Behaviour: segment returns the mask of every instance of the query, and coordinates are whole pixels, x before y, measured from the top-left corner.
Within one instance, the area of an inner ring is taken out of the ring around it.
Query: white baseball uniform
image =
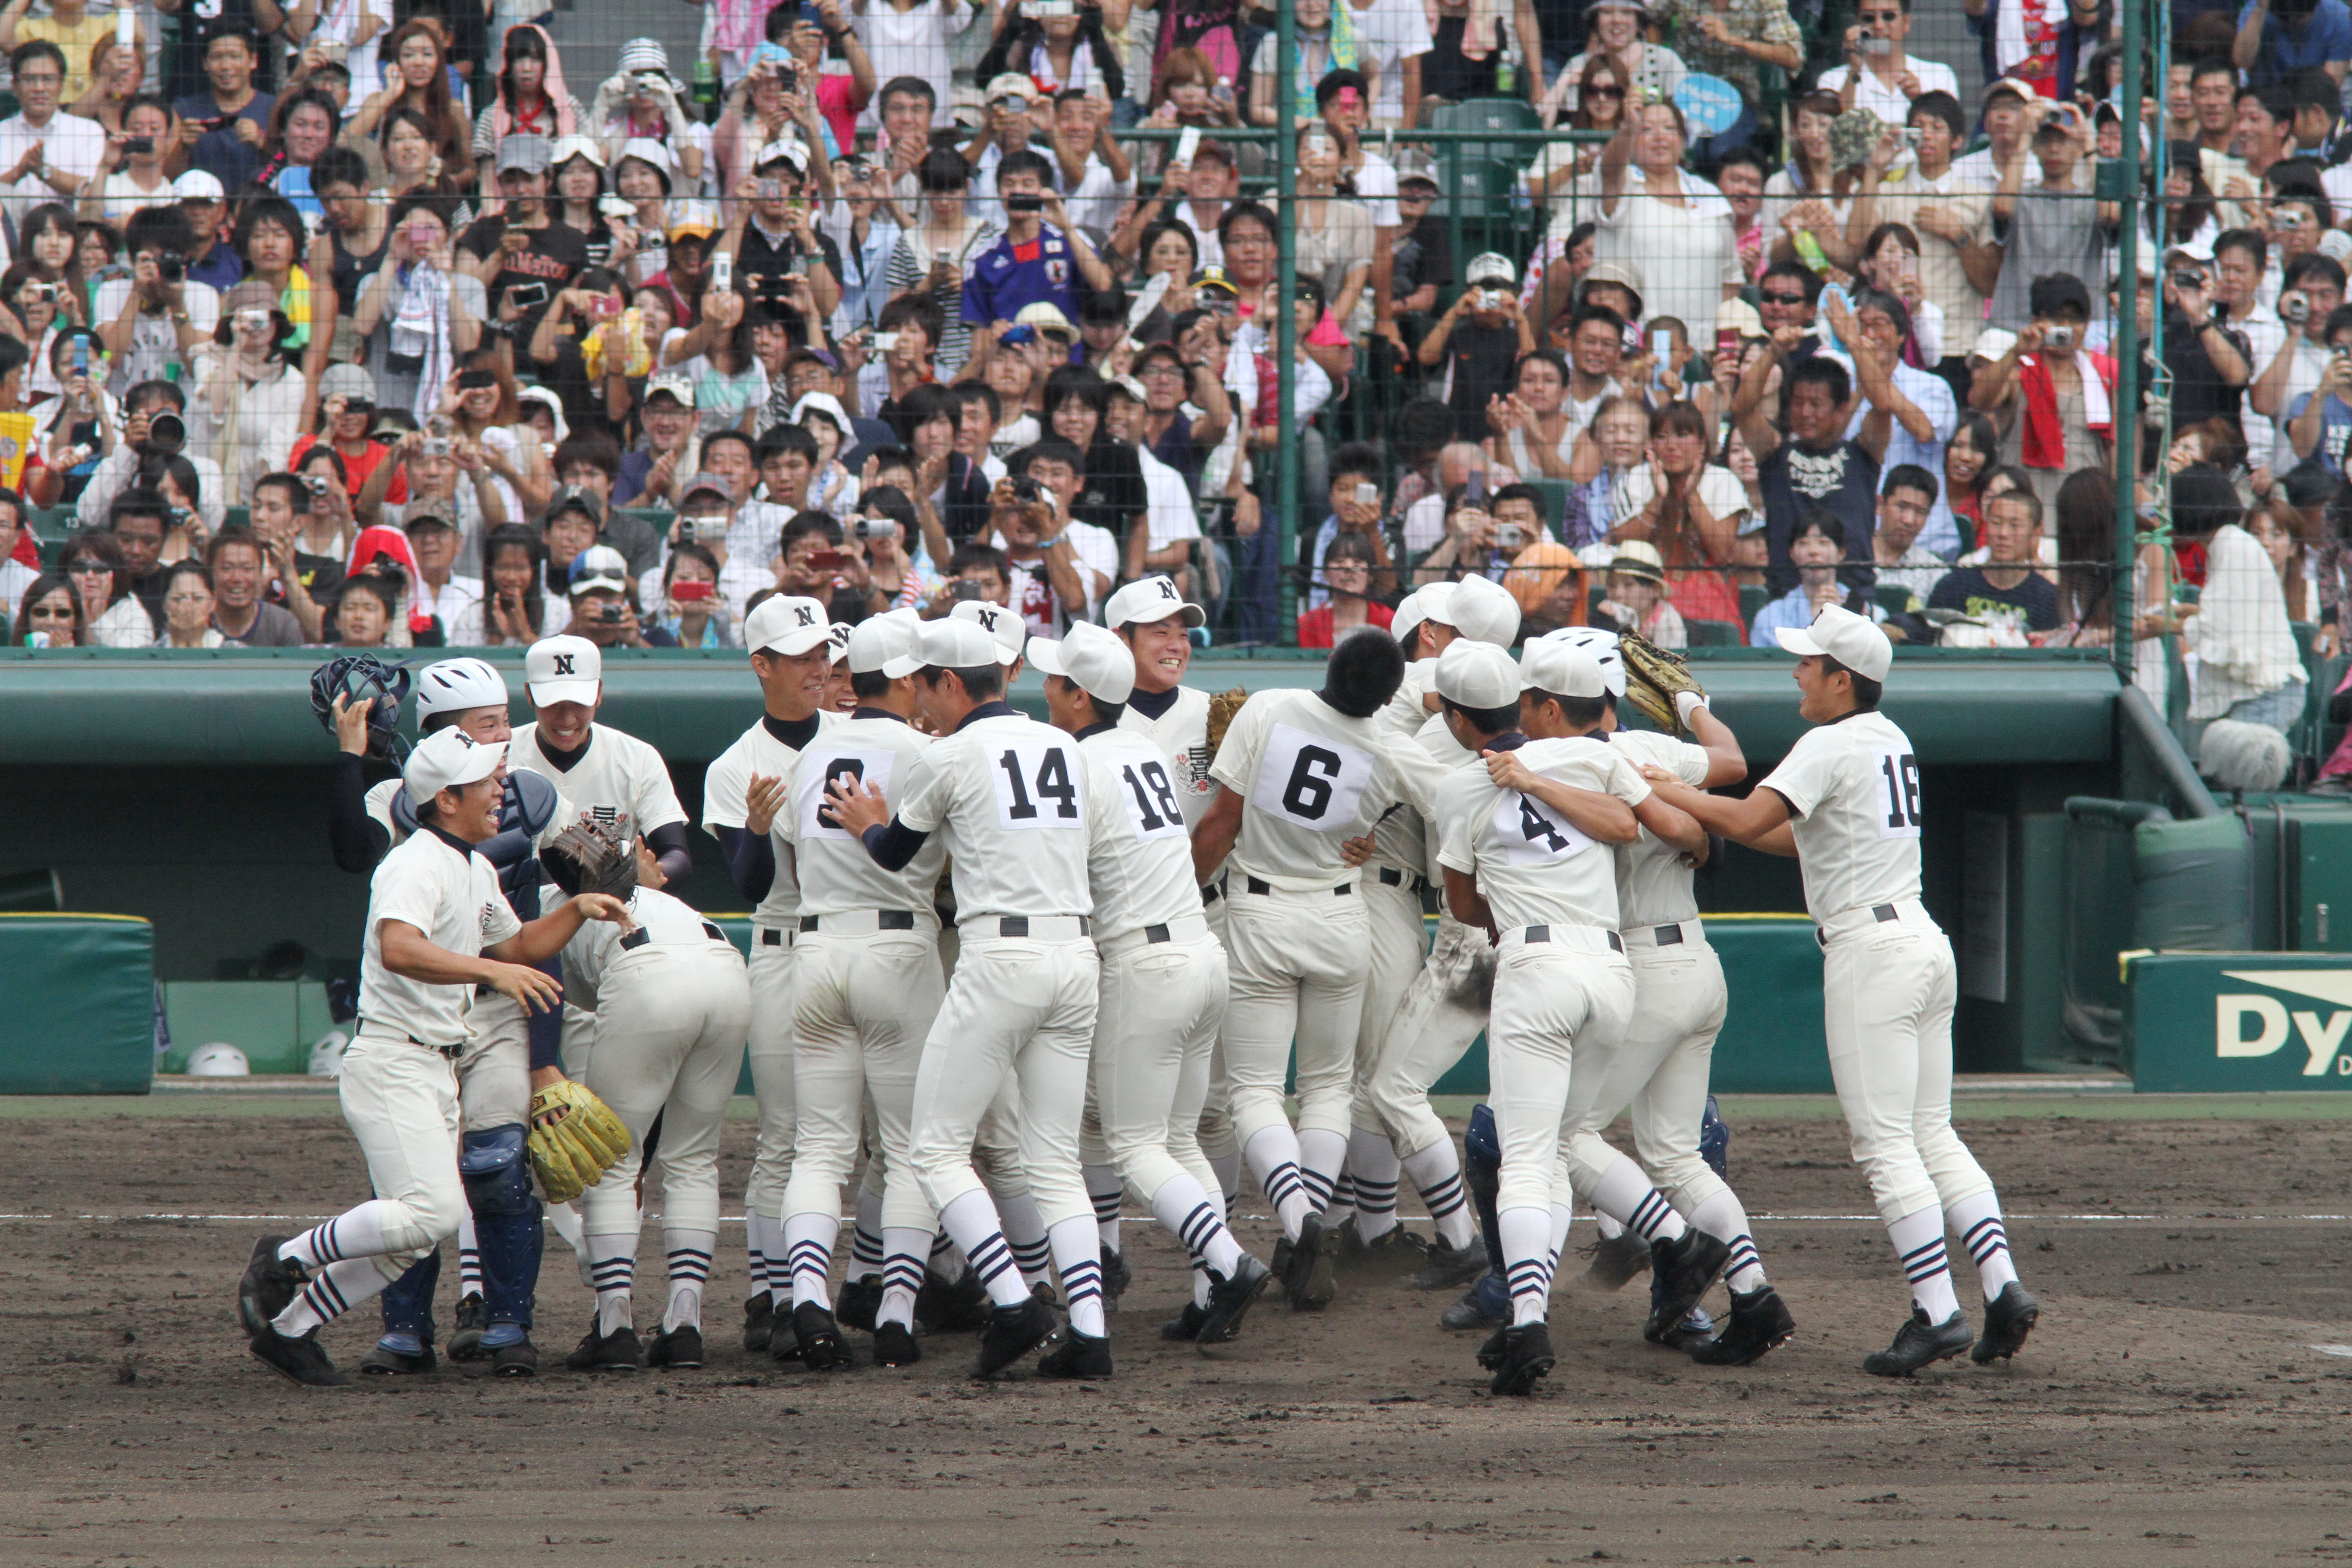
[[[1017,1305],[1025,1294],[996,1208],[973,1165],[972,1150],[982,1120],[1011,1079],[1018,1084],[1020,1154],[1062,1279],[1075,1331],[1103,1335],[1100,1265],[1096,1222],[1079,1171],[1078,1137],[1089,1048],[1097,1018],[1100,965],[1090,936],[1090,773],[1074,740],[994,700],[973,709],[960,727],[915,757],[892,828],[876,830],[871,848],[895,832],[938,836],[951,863],[960,947],[957,967],[920,1056],[913,1109],[913,1161],[925,1194],[998,1306]]]
[[[1350,719],[1311,691],[1290,689],[1255,692],[1236,714],[1212,768],[1212,778],[1244,800],[1241,826],[1228,859],[1226,938],[1233,986],[1222,1037],[1236,1133],[1254,1171],[1294,1241],[1307,1215],[1325,1208],[1345,1161],[1353,1092],[1353,1059],[1370,960],[1370,920],[1360,886],[1366,873],[1346,865],[1343,841],[1362,835],[1403,792],[1383,752],[1378,719]],[[1295,1037],[1299,1121],[1295,1134],[1284,1110],[1284,1080]]]
[[[1570,1207],[1570,1191],[1562,1147],[1572,1060],[1582,1051],[1601,1049],[1623,1033],[1633,1007],[1633,973],[1621,951],[1613,858],[1538,799],[1496,787],[1484,767],[1462,767],[1442,781],[1436,799],[1442,867],[1476,879],[1500,935],[1489,1041],[1490,1094],[1502,1153],[1496,1219],[1517,1321],[1540,1321],[1552,1268],[1554,1211]],[[1593,739],[1528,741],[1519,750],[1525,766],[1549,778],[1638,804],[1651,790],[1622,758]]]
[[[1832,1077],[1849,1127],[1854,1156],[1863,1166],[1917,1297],[1947,1273],[1943,1223],[1948,1215],[1976,1247],[1982,1210],[1990,1210],[1992,1231],[2000,1230],[1991,1182],[1951,1127],[1951,1021],[1956,997],[1956,966],[1948,940],[1920,903],[1920,779],[1914,747],[1902,730],[1879,712],[1857,712],[1807,731],[1762,784],[1788,803],[1809,908],[1824,951],[1825,1029]],[[1998,1242],[2003,1277],[2008,1276],[2004,1237]]]
[[[751,1004],[745,961],[721,931],[681,900],[656,889],[637,889],[628,901],[637,930],[625,934],[618,925],[592,921],[567,943],[563,954],[566,991],[596,1015],[598,1041],[583,1080],[629,1129],[632,1147],[582,1198],[589,1257],[600,1308],[600,1333],[632,1324],[627,1307],[640,1227],[636,1191],[645,1134],[659,1116],[663,1221],[672,1289],[665,1329],[699,1323],[699,1300],[717,1239],[719,1210],[718,1150],[725,1111],[740,1070]],[[617,1296],[616,1310],[606,1314],[606,1298]]]
[[[771,889],[754,910],[749,970],[752,1006],[746,1045],[760,1121],[746,1190],[747,1243],[754,1288],[765,1286],[772,1302],[782,1302],[789,1285],[779,1217],[793,1162],[796,1114],[793,1094],[793,942],[797,935],[798,889],[792,865],[780,842]],[[810,720],[791,722],[762,715],[706,771],[702,826],[716,838],[722,828],[741,829],[746,822],[748,792],[752,776],[789,777],[802,747],[836,716],[820,711]]]
[[[843,1189],[855,1165],[869,1099],[878,1136],[876,1157],[884,1173],[881,1226],[885,1299],[877,1319],[908,1325],[937,1220],[911,1166],[910,1125],[918,1062],[944,994],[935,900],[945,845],[935,837],[900,870],[885,870],[826,810],[825,790],[835,779],[858,778],[895,805],[904,797],[915,761],[932,742],[893,713],[862,707],[851,717],[827,727],[793,763],[786,811],[777,818],[777,835],[791,841],[800,895],[793,1013],[796,1149],[781,1214],[795,1305],[810,1300],[830,1309],[826,1275],[837,1238]]]

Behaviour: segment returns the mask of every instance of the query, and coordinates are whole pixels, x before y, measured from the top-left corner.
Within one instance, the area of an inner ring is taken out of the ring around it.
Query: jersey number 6
[[[1333,781],[1339,776],[1342,764],[1340,757],[1328,750],[1309,745],[1300,748],[1282,798],[1283,806],[1296,817],[1319,821],[1330,803]]]

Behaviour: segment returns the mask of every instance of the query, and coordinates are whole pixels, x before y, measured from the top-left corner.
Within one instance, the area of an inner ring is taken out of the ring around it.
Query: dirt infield
[[[2345,1215],[2352,1121],[2084,1120],[2053,1114],[1966,1120],[1963,1131],[2003,1188],[2021,1268],[2047,1306],[2042,1328],[2016,1364],[1882,1384],[1856,1370],[1906,1310],[1885,1238],[1869,1212],[1837,1122],[1814,1116],[1735,1120],[1731,1175],[1759,1215],[1757,1235],[1801,1334],[1754,1369],[1718,1373],[1640,1342],[1643,1289],[1601,1297],[1565,1288],[1552,1315],[1560,1365],[1532,1403],[1490,1399],[1464,1338],[1433,1326],[1443,1300],[1357,1281],[1320,1317],[1265,1307],[1217,1361],[1155,1336],[1187,1289],[1174,1244],[1148,1223],[1127,1230],[1137,1279],[1112,1326],[1120,1377],[1098,1387],[965,1382],[966,1340],[935,1340],[919,1368],[815,1375],[745,1356],[737,1344],[740,1228],[730,1227],[712,1289],[713,1365],[701,1373],[504,1383],[466,1373],[300,1392],[251,1362],[234,1331],[233,1284],[261,1220],[129,1215],[323,1215],[365,1190],[352,1141],[331,1117],[205,1109],[194,1114],[106,1119],[7,1117],[0,1261],[13,1354],[0,1372],[8,1462],[0,1471],[0,1564],[1019,1564],[1074,1559],[1142,1563],[1785,1563],[1843,1551],[1906,1563],[2352,1563],[2352,1276]],[[569,1250],[550,1237],[537,1340],[556,1366],[590,1316]],[[327,1334],[348,1367],[376,1331],[366,1309]],[[751,1129],[729,1123],[724,1191],[740,1195]],[[659,1314],[660,1284],[646,1281],[639,1321]]]

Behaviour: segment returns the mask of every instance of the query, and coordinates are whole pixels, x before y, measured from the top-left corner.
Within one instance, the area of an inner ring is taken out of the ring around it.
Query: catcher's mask
[[[1319,694],[1337,710],[1353,718],[1369,718],[1381,710],[1402,685],[1406,668],[1402,648],[1391,636],[1379,627],[1366,626],[1351,631],[1338,640],[1328,661],[1326,680]]]
[[[412,674],[406,667],[388,664],[372,653],[341,656],[313,669],[310,694],[314,714],[331,735],[334,731],[334,700],[340,694],[353,703],[371,703],[367,755],[404,765],[410,744],[398,731],[402,705],[411,687]]]
[[[602,892],[625,900],[638,885],[635,846],[623,838],[616,828],[585,819],[566,829],[540,851],[539,859],[551,879],[569,896]]]

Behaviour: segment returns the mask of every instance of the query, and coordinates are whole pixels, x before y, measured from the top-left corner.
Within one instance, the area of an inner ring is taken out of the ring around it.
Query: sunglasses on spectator
[[[1760,293],[1760,299],[1767,303],[1787,306],[1801,306],[1806,302],[1803,292],[1786,292],[1766,291]]]
[[[1586,90],[1587,96],[1597,99],[1613,99],[1622,100],[1625,96],[1625,89],[1611,85],[1596,84]]]

